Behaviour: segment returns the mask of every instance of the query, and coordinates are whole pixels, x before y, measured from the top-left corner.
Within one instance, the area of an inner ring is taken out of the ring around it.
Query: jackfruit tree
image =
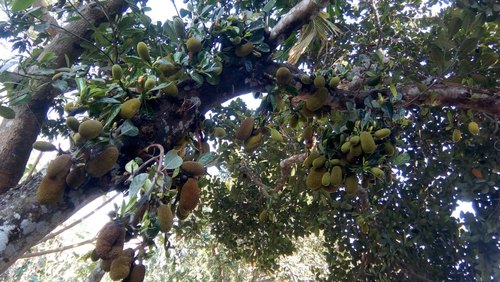
[[[11,43],[16,56],[2,63],[0,78],[4,88],[0,96],[0,194],[0,271],[4,271],[47,234],[90,201],[112,190],[128,195],[126,202],[111,214],[109,223],[100,231],[87,263],[98,261],[95,272],[107,271],[112,280],[141,281],[148,272],[144,265],[160,241],[168,249],[170,235],[192,236],[205,227],[232,259],[250,262],[266,270],[277,270],[277,258],[293,253],[296,241],[313,233],[323,236],[330,281],[395,280],[425,281],[444,280],[500,281],[499,229],[500,209],[499,181],[500,53],[500,4],[488,0],[430,1],[326,1],[322,0],[218,1],[189,0],[175,5],[175,17],[154,23],[147,15],[147,1],[54,1],[14,0],[1,3],[9,19],[1,23],[1,37]],[[58,151],[58,155],[42,173],[31,175],[20,184],[31,150]],[[262,103],[252,111],[239,99],[223,107],[221,103],[250,92]],[[463,213],[459,219],[450,216],[461,202],[471,202],[476,213]],[[53,139],[67,137],[72,146],[66,151],[38,138]],[[207,175],[207,167],[218,167],[217,175]],[[137,242],[131,250],[126,243],[133,239]]]

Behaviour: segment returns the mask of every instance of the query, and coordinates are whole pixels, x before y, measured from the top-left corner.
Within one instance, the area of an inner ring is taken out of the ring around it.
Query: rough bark
[[[60,94],[50,83],[50,77],[40,82],[41,87],[33,94],[29,103],[13,107],[16,113],[16,118],[12,120],[4,120],[0,126],[0,160],[0,194],[4,193],[11,187],[16,185],[22,176],[24,169],[29,157],[32,143],[36,140],[42,124],[45,121],[47,112],[54,97]],[[65,55],[67,55],[71,62],[75,61],[84,49],[78,47],[78,43],[81,39],[89,37],[88,31],[97,23],[101,22],[107,18],[100,5],[91,4],[84,7],[81,12],[84,18],[70,23],[64,27],[46,47],[40,57],[43,57],[46,53],[52,52],[57,56],[52,67],[57,68],[66,66]],[[111,0],[102,5],[109,16],[121,12],[125,6],[123,0]]]

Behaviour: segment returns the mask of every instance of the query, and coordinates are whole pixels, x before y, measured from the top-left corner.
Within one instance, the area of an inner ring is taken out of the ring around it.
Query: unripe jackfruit
[[[248,153],[250,153],[256,150],[261,144],[263,138],[263,134],[260,132],[256,133],[258,134],[249,137],[245,142],[244,146],[244,150]]]
[[[312,83],[313,82],[309,75],[303,74],[300,77],[301,83],[305,85],[308,85]]]
[[[306,102],[305,105],[308,110],[313,112],[321,108],[328,98],[329,94],[327,88],[323,87],[321,87],[311,96],[309,98]]]
[[[314,169],[318,169],[323,167],[326,161],[326,157],[323,155],[321,155],[315,159],[314,160],[312,164],[312,165]]]
[[[346,193],[350,195],[355,194],[358,190],[358,180],[356,176],[357,175],[351,175],[346,177],[345,182]]]
[[[321,183],[322,181],[322,186],[328,187],[330,185],[331,181],[330,173],[326,171],[323,175],[322,178]]]
[[[137,53],[141,59],[142,58],[145,61],[149,62],[150,60],[150,56],[149,51],[147,45],[143,42],[139,42],[137,45]]]
[[[298,120],[298,116],[294,114],[295,115],[292,115],[289,122],[289,126],[292,128],[296,128],[298,124],[299,118]]]
[[[145,272],[146,270],[144,265],[140,264],[138,265],[134,264],[131,269],[130,272],[129,276],[123,281],[126,282],[143,282],[145,277]]]
[[[175,17],[173,21],[173,27],[176,34],[178,38],[184,38],[185,32],[185,30],[184,23],[180,17]]]
[[[320,156],[320,153],[317,151],[312,151],[309,155],[303,162],[303,166],[307,168],[309,168],[311,167],[314,160]]]
[[[194,37],[190,37],[186,42],[186,46],[189,52],[193,53],[193,54],[198,52],[200,51],[202,47],[201,42],[198,38]]]
[[[384,145],[384,153],[389,156],[393,156],[395,152],[395,148],[394,147],[390,142],[386,142]]]
[[[49,142],[45,141],[37,141],[33,143],[32,147],[36,150],[43,152],[45,152],[57,150],[56,146]]]
[[[350,142],[344,142],[346,143],[342,144],[341,148],[341,152],[345,154],[347,154],[349,152],[352,145]]]
[[[271,138],[275,141],[280,142],[280,143],[284,141],[283,138],[283,137],[279,131],[273,128],[270,129],[271,133]]]
[[[312,126],[308,125],[304,128],[303,136],[305,141],[306,140],[311,140],[313,136],[314,133],[313,130]]]
[[[178,95],[178,88],[175,83],[171,82],[169,85],[162,89],[162,92],[166,94],[168,96],[174,97]]]
[[[80,124],[77,118],[71,116],[66,119],[66,124],[72,131],[77,132]]]
[[[115,281],[124,279],[129,275],[132,262],[133,255],[132,253],[127,251],[128,250],[124,250],[121,255],[116,258],[112,261],[109,273],[109,277],[113,280]]]
[[[192,176],[201,176],[205,175],[205,170],[204,166],[200,163],[195,161],[184,161],[182,165],[181,164],[181,169],[185,172]]]
[[[71,188],[76,189],[82,185],[85,179],[85,171],[84,167],[79,166],[72,169],[66,177],[66,181],[67,185]]]
[[[197,180],[193,178],[188,178],[188,179],[184,184],[181,189],[181,191],[179,203],[179,207],[186,211],[191,211],[196,208],[199,202],[200,193],[200,189],[199,189]]]
[[[385,128],[377,130],[374,134],[376,138],[382,139],[387,137],[391,134],[391,130],[388,128]]]
[[[123,247],[125,240],[125,229],[122,222],[116,221],[110,221],[103,226],[99,232],[96,242],[95,248],[95,252],[99,258],[105,260],[109,260],[113,259],[117,257],[122,254]]]
[[[329,87],[331,88],[335,88],[339,85],[340,81],[340,77],[336,76],[335,76],[331,78],[329,82]]]
[[[52,179],[59,178],[65,178],[69,171],[71,167],[72,162],[71,159],[71,155],[67,154],[63,154],[63,155],[58,156],[48,164],[46,176]]]
[[[250,136],[253,130],[254,123],[254,119],[251,117],[247,117],[246,119],[242,121],[240,127],[236,130],[235,134],[235,138],[239,140],[243,141],[247,140]]]
[[[278,84],[283,85],[289,83],[292,78],[292,75],[290,71],[287,67],[280,67],[276,72],[276,79]]]
[[[318,75],[314,80],[314,86],[317,88],[325,87],[326,83],[326,81],[324,77],[320,75]]]
[[[176,210],[176,216],[179,220],[183,220],[187,218],[189,216],[190,212],[191,211],[187,211],[185,210],[180,206],[178,206]]]
[[[239,57],[244,57],[250,54],[253,50],[253,44],[252,42],[248,42],[244,44],[236,47],[235,51],[235,55]]]
[[[376,149],[377,147],[370,133],[366,131],[365,131],[360,134],[360,140],[362,149],[365,153],[369,154],[373,153]]]
[[[62,200],[63,198],[65,186],[65,177],[50,178],[46,176],[43,177],[37,190],[37,201],[42,204],[54,204]]]
[[[145,81],[144,85],[144,89],[148,91],[149,90],[153,89],[156,85],[156,81],[154,79],[150,78],[149,78]]]
[[[78,132],[81,138],[88,140],[93,139],[97,137],[101,134],[103,126],[102,123],[96,120],[86,120],[79,125]]]
[[[462,137],[461,132],[459,129],[454,129],[452,137],[453,142],[455,142],[455,143],[460,141]]]
[[[350,151],[349,151],[354,157],[358,157],[359,156],[363,153],[362,149],[360,145],[356,145],[358,146],[352,146],[350,147]]]
[[[226,136],[226,132],[224,128],[220,127],[216,127],[214,130],[214,136],[218,138],[224,138]]]
[[[121,106],[120,112],[119,114],[121,118],[126,119],[130,119],[134,116],[136,115],[140,108],[141,104],[141,102],[139,98],[133,98],[124,102]]]
[[[114,80],[119,80],[121,79],[123,74],[123,70],[120,65],[116,64],[115,63],[112,67],[112,76]]]
[[[114,146],[110,146],[105,149],[98,155],[96,157],[89,160],[86,165],[86,170],[89,175],[93,177],[100,177],[104,175],[109,172],[117,161],[119,156],[119,150]]]
[[[170,205],[160,204],[157,209],[158,221],[159,221],[160,229],[162,232],[166,232],[170,231],[173,225],[173,214]]]
[[[360,140],[359,136],[352,136],[349,141],[351,144],[355,146],[359,144]]]
[[[342,168],[339,166],[334,166],[332,169],[330,177],[331,177],[331,184],[335,186],[339,186],[342,182],[343,175],[342,172]]]
[[[322,186],[322,179],[323,175],[326,171],[326,169],[322,168],[318,170],[312,168],[307,176],[306,181],[306,187],[312,190],[317,190],[321,188]]]
[[[479,125],[475,122],[473,121],[468,124],[468,129],[470,133],[474,135],[478,135],[480,130],[479,127]]]
[[[110,271],[112,260],[110,259],[108,260],[101,260],[100,265],[100,267],[103,271],[108,272]]]
[[[371,169],[371,173],[377,178],[381,179],[385,177],[385,173],[380,168],[376,167],[372,167]]]

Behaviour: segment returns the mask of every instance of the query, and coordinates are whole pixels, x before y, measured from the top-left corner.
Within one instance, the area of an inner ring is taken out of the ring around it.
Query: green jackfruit
[[[65,178],[61,177],[51,178],[45,175],[42,179],[38,187],[36,196],[39,203],[48,205],[50,204],[54,204],[62,200],[63,198],[65,187]]]
[[[299,119],[297,115],[293,114],[295,115],[292,115],[289,122],[289,126],[292,128],[296,128],[298,124]]]
[[[308,125],[304,128],[303,136],[304,140],[311,140],[313,136],[314,132],[312,126]]]
[[[129,275],[133,257],[133,254],[124,250],[121,255],[114,259],[111,264],[109,274],[110,279],[114,280],[115,281],[124,279]]]
[[[56,146],[49,142],[43,141],[37,141],[33,143],[32,147],[36,150],[43,152],[53,151],[57,150]]]
[[[300,77],[301,83],[305,85],[308,85],[312,83],[313,82],[310,76],[305,74],[302,74]]]
[[[214,136],[218,138],[224,138],[226,136],[226,132],[224,128],[220,127],[216,127],[214,130]]]
[[[88,161],[86,165],[86,170],[89,175],[93,177],[100,177],[104,175],[110,171],[113,167],[117,161],[119,156],[119,150],[114,146],[110,146],[103,150],[100,154],[93,158]]]
[[[345,182],[346,193],[350,195],[355,194],[358,190],[358,180],[356,176],[357,175],[351,175],[346,177]]]
[[[324,77],[320,75],[318,75],[314,80],[314,86],[317,88],[325,87],[326,83],[326,81]]]
[[[331,78],[329,82],[329,87],[331,88],[335,88],[339,85],[340,81],[340,77],[336,76],[335,76]]]
[[[200,40],[198,38],[194,37],[190,37],[186,42],[186,46],[189,52],[193,53],[193,54],[198,52],[202,49],[202,45]]]
[[[332,185],[337,186],[341,185],[343,176],[341,167],[337,165],[332,168],[331,174],[330,176]]]
[[[125,229],[123,223],[119,221],[110,221],[105,224],[101,229],[98,234],[94,250],[98,257],[104,260],[111,260],[121,255],[123,248],[125,240]]]
[[[244,44],[236,47],[235,51],[235,55],[238,57],[244,57],[252,53],[253,49],[253,44],[252,42],[248,42]]]
[[[64,154],[56,157],[55,159],[50,162],[47,168],[46,176],[52,179],[59,178],[65,178],[69,171],[72,163],[70,154]]]
[[[352,145],[350,142],[346,142],[342,144],[341,148],[341,152],[345,154],[347,154],[349,152]]]
[[[307,168],[309,168],[311,167],[314,160],[320,156],[320,153],[318,151],[314,150],[309,155],[303,162],[303,166]]]
[[[377,167],[372,167],[371,169],[371,173],[377,178],[381,179],[385,177],[385,175],[384,171]]]
[[[326,161],[326,157],[324,155],[320,155],[320,156],[313,160],[312,165],[314,169],[318,169],[323,167]]]
[[[76,189],[82,185],[85,179],[85,171],[84,167],[79,166],[72,169],[66,177],[66,181],[67,185],[71,188]]]
[[[158,221],[159,221],[160,229],[162,232],[166,232],[170,231],[173,225],[173,214],[170,205],[160,204],[157,209]]]
[[[149,62],[150,60],[150,56],[149,52],[148,47],[144,42],[139,42],[136,48],[138,56],[144,60],[145,61]]]
[[[350,143],[355,146],[359,144],[360,140],[360,137],[358,136],[352,136],[349,140]]]
[[[250,153],[254,151],[261,145],[263,137],[263,134],[261,132],[249,137],[245,142],[244,146],[244,150],[248,153]]]
[[[365,153],[369,154],[373,153],[376,149],[377,147],[370,133],[366,131],[365,131],[360,134],[360,140],[362,149]]]
[[[131,268],[129,276],[122,282],[143,282],[145,277],[145,273],[146,269],[144,265],[140,264],[136,265],[135,263]]]
[[[315,91],[315,93],[306,101],[305,105],[308,110],[313,112],[321,108],[327,100],[329,95],[327,88],[323,87],[322,87]]]
[[[388,128],[385,128],[377,130],[374,134],[376,138],[382,139],[387,137],[391,134],[391,130]]]
[[[472,121],[473,122],[469,122],[468,127],[469,132],[474,135],[478,135],[480,130],[479,126],[476,122]]]
[[[384,154],[389,156],[393,156],[395,152],[395,148],[394,147],[390,142],[386,142],[384,145]]]
[[[86,120],[79,125],[78,132],[81,138],[88,140],[93,139],[97,137],[101,134],[103,127],[102,123],[96,120]]]
[[[350,147],[350,151],[349,151],[354,157],[358,157],[359,156],[363,153],[362,149],[360,145],[356,145],[358,146],[352,146]]]
[[[173,21],[173,27],[176,34],[178,38],[184,38],[185,34],[185,28],[184,23],[180,17],[175,17]]]
[[[121,118],[126,119],[130,119],[136,115],[140,108],[141,104],[141,102],[139,98],[133,98],[124,102],[121,106],[120,112],[119,114]]]
[[[330,173],[326,171],[323,175],[322,178],[321,183],[322,181],[322,186],[328,187],[330,185],[331,181]]]
[[[283,85],[289,83],[292,78],[292,75],[290,71],[287,67],[280,67],[276,72],[276,79],[278,84]]]
[[[112,76],[114,80],[119,80],[121,79],[123,74],[123,70],[120,65],[116,64],[115,63],[112,67]]]
[[[156,85],[156,81],[154,79],[150,78],[149,78],[145,81],[144,85],[144,89],[148,91],[149,90],[153,89]]]
[[[321,188],[322,188],[322,179],[323,175],[326,171],[326,169],[322,168],[318,170],[312,168],[307,176],[306,181],[306,187],[312,190],[317,190]]]
[[[454,129],[452,137],[453,142],[455,142],[455,143],[460,141],[462,137],[461,131],[457,129]]]
[[[236,130],[235,134],[235,138],[239,140],[244,141],[248,139],[252,133],[254,124],[254,120],[252,117],[248,117],[242,121],[240,127]]]
[[[77,118],[71,116],[66,119],[66,124],[72,131],[77,132],[80,124]]]
[[[280,142],[280,143],[284,141],[283,138],[283,137],[279,131],[273,128],[270,129],[271,133],[271,138],[275,141]]]
[[[174,97],[178,95],[178,88],[175,83],[171,82],[169,85],[162,89],[162,92],[166,94],[168,96]]]

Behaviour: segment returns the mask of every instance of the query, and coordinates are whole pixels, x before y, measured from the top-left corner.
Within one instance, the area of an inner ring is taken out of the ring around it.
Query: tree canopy
[[[112,280],[139,281],[149,260],[157,260],[158,248],[171,249],[174,236],[199,241],[200,234],[206,234],[223,249],[224,259],[247,262],[267,271],[277,271],[279,258],[294,253],[298,243],[313,234],[322,237],[329,280],[496,281],[500,279],[499,203],[500,29],[500,4],[486,0],[434,1],[338,1],[312,0],[290,1],[196,1],[174,2],[176,17],[155,23],[147,15],[147,1],[54,1],[15,0],[2,2],[8,19],[0,23],[0,37],[9,41],[16,56],[2,63],[0,78],[4,88],[0,96],[0,160],[0,268],[2,272],[69,216],[100,195],[116,189],[128,197],[122,206],[117,207],[95,241],[95,248],[86,262],[95,266],[94,280],[100,280],[105,269]],[[18,185],[32,149],[59,152],[43,173],[34,174]],[[248,92],[262,103],[252,111],[238,98],[225,106],[221,104]],[[46,141],[36,141],[39,135],[50,141],[59,136],[70,139],[71,149],[63,150]],[[460,219],[450,216],[461,202],[471,202],[475,213],[462,213]],[[217,167],[217,174],[207,174],[208,167]]]

